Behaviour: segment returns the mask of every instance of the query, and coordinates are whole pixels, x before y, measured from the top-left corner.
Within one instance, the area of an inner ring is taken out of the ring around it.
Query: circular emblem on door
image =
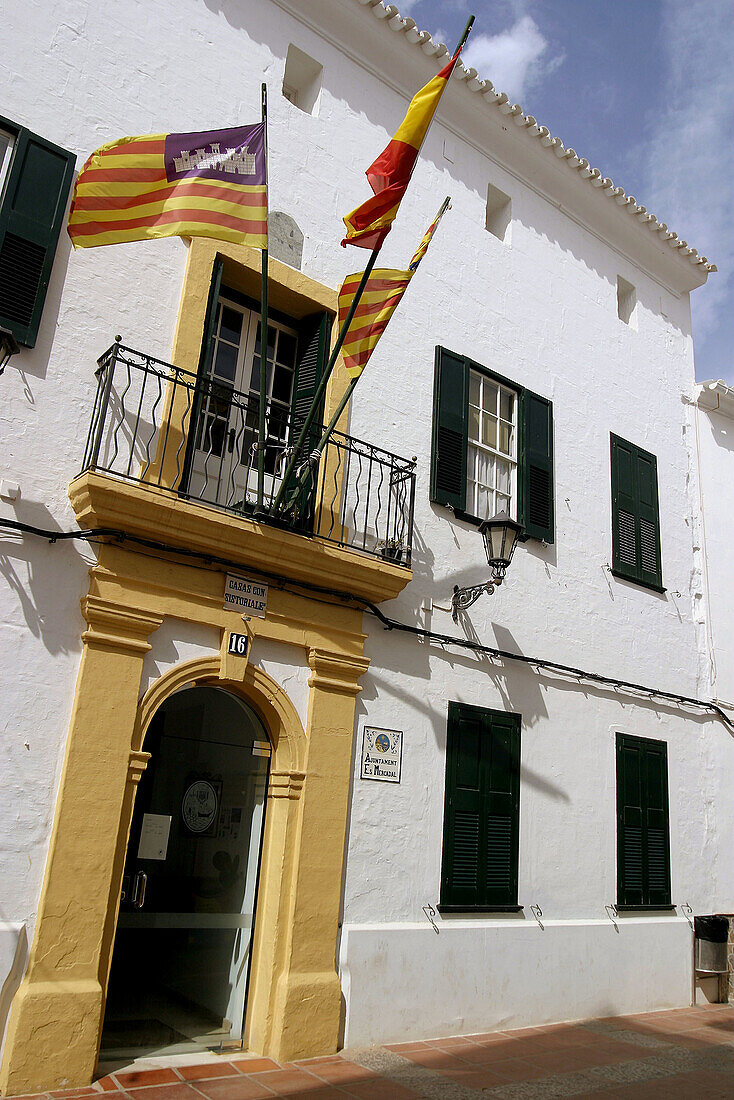
[[[190,784],[183,795],[181,811],[184,823],[190,832],[200,834],[207,832],[212,826],[217,815],[218,807],[218,794],[213,784],[207,780],[199,779]]]

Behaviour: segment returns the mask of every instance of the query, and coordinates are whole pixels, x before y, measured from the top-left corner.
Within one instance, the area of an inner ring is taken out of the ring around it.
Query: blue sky
[[[720,378],[734,384],[734,0],[394,0],[401,13],[453,49],[471,11],[477,18],[464,56],[466,62],[569,146],[608,176],[719,268],[691,295],[697,379]]]

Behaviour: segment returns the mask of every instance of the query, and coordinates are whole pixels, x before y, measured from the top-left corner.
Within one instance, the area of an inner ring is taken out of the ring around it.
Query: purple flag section
[[[164,159],[167,179],[172,182],[189,177],[205,178],[252,186],[265,184],[266,176],[264,141],[264,123],[214,131],[166,134]]]

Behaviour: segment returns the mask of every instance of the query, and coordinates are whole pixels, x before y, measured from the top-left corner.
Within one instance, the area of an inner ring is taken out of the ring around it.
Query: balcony
[[[288,404],[272,399],[266,403],[265,492],[262,511],[256,509],[259,395],[235,390],[217,379],[203,378],[116,342],[99,359],[96,374],[98,383],[81,473],[94,471],[212,509],[317,539],[407,568],[411,562],[416,463],[337,431],[332,434],[316,466],[307,461],[323,430],[317,428],[297,453],[292,446],[301,429]],[[274,515],[274,504],[286,462],[295,453],[298,484],[289,488],[283,508]]]

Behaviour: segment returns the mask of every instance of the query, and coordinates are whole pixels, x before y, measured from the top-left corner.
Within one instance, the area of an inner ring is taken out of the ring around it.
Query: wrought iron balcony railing
[[[97,470],[237,514],[252,515],[256,503],[259,394],[239,392],[218,379],[201,377],[123,345],[118,340],[98,359],[96,396],[81,470]],[[318,427],[297,456],[301,473],[298,490],[288,490],[286,509],[276,517],[269,514],[299,428],[288,405],[272,399],[266,405],[265,486],[264,511],[255,518],[365,552],[405,566],[410,566],[415,486],[415,464],[378,447],[334,431],[316,468],[306,460],[323,430]]]

